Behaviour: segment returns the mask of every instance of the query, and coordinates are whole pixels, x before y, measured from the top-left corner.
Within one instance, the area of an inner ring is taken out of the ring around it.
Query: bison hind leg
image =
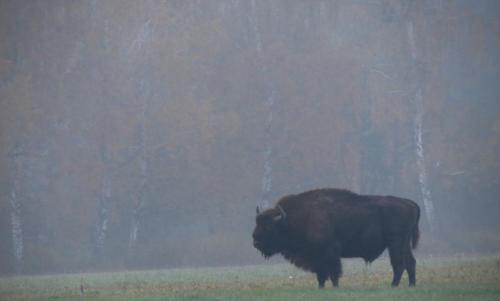
[[[405,261],[404,242],[399,240],[392,243],[389,247],[389,252],[390,260],[393,270],[393,276],[392,287],[398,287],[403,272],[405,268]]]
[[[406,269],[408,274],[409,280],[409,286],[415,286],[416,284],[416,260],[411,251],[411,249],[408,249],[406,255],[406,261],[405,259]]]

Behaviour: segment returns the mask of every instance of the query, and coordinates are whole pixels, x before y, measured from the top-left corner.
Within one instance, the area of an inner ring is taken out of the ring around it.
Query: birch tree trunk
[[[135,253],[136,244],[143,210],[146,202],[145,195],[146,189],[148,182],[148,176],[149,172],[148,168],[147,151],[146,117],[149,104],[150,89],[147,81],[141,79],[139,89],[140,95],[144,97],[141,101],[140,112],[139,139],[138,146],[140,152],[139,160],[140,172],[140,183],[135,202],[135,206],[132,213],[132,218],[128,248],[128,255],[132,257]]]
[[[19,148],[14,148],[9,155],[12,166],[12,174],[13,172],[11,191],[9,200],[11,207],[11,215],[12,250],[15,262],[14,267],[17,274],[21,273],[23,269],[23,263],[24,259],[23,257],[24,245],[21,214],[21,204],[18,195],[20,183],[20,176],[21,172],[19,164],[19,160],[22,150]]]
[[[415,75],[416,85],[412,101],[414,108],[415,115],[414,118],[414,136],[415,146],[416,164],[417,168],[420,191],[425,214],[431,231],[434,229],[434,206],[431,193],[429,189],[427,177],[427,172],[425,164],[425,157],[423,135],[422,135],[424,124],[424,109],[422,91],[422,75],[417,73],[422,72],[419,70],[418,59],[413,22],[409,21],[407,25],[407,35],[410,48],[413,68],[413,74]]]
[[[102,256],[105,245],[107,234],[108,229],[109,213],[110,210],[109,205],[109,201],[112,195],[111,188],[110,180],[108,175],[104,175],[101,185],[101,192],[99,201],[98,222],[96,228],[96,237],[95,244],[94,255],[98,257]]]
[[[140,229],[140,224],[146,200],[145,194],[149,176],[147,143],[148,139],[147,136],[146,121],[147,113],[151,96],[151,89],[150,82],[146,80],[148,72],[147,63],[143,66],[144,62],[140,59],[144,54],[144,46],[152,41],[155,31],[155,27],[153,22],[154,18],[152,16],[142,24],[134,35],[132,43],[127,53],[127,58],[130,62],[131,72],[133,81],[137,86],[138,96],[136,100],[139,107],[139,113],[138,138],[137,147],[139,151],[139,157],[140,179],[139,187],[134,200],[135,205],[132,212],[132,216],[127,253],[129,257],[133,256],[135,252],[137,240]]]
[[[271,202],[270,197],[270,193],[272,189],[273,175],[273,164],[272,159],[273,155],[272,132],[271,132],[273,121],[273,109],[275,102],[274,96],[275,92],[272,80],[267,75],[269,74],[267,66],[263,59],[263,46],[257,16],[257,11],[256,0],[251,0],[251,8],[250,21],[256,45],[258,64],[264,80],[266,80],[265,85],[265,97],[266,99],[265,104],[267,115],[265,126],[264,164],[263,169],[262,184],[261,188],[262,192],[262,197],[260,202],[258,205],[264,208],[269,207]]]

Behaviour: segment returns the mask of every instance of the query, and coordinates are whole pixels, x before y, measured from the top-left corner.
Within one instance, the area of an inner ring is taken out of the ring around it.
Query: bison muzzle
[[[398,286],[404,269],[408,274],[410,287],[416,284],[416,261],[412,253],[418,242],[420,210],[418,205],[411,200],[390,196],[359,195],[350,191],[337,189],[319,189],[281,198],[274,207],[261,212],[257,207],[256,226],[253,232],[253,245],[267,258],[278,253],[298,267],[316,274],[319,287],[323,288],[327,278],[332,281],[333,286],[337,286],[342,273],[341,258],[361,258],[370,263],[378,258],[387,247],[393,271],[392,286]]]

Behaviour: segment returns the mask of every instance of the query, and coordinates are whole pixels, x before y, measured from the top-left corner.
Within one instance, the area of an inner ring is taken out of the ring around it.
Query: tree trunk
[[[12,150],[9,156],[12,162],[12,169],[13,173],[12,184],[12,188],[9,200],[11,207],[11,219],[12,241],[12,249],[15,262],[14,268],[17,274],[21,273],[23,269],[23,257],[24,245],[22,225],[21,210],[21,204],[18,197],[20,176],[20,167],[18,162],[21,151],[21,149],[17,148]]]
[[[413,69],[413,74],[415,75],[416,85],[412,101],[415,109],[414,130],[415,149],[416,161],[419,182],[420,192],[425,214],[431,231],[433,231],[434,225],[434,206],[431,193],[428,186],[427,177],[427,173],[425,163],[424,143],[422,134],[424,123],[424,109],[422,91],[422,75],[418,63],[417,51],[416,46],[413,22],[409,20],[407,27],[407,33],[411,54]]]
[[[99,204],[98,221],[96,229],[96,237],[95,244],[94,255],[98,257],[102,255],[107,235],[109,216],[109,200],[111,197],[111,191],[110,182],[106,174],[102,182],[101,193]]]
[[[21,214],[21,210],[19,201],[17,198],[15,185],[11,193],[10,202],[12,211],[11,214],[12,239],[13,249],[13,253],[15,260],[15,270],[18,274],[22,272],[23,262],[23,236]]]
[[[265,135],[264,142],[265,144],[264,168],[262,180],[262,197],[259,206],[265,208],[270,206],[270,193],[272,189],[273,171],[273,165],[272,158],[273,154],[272,135],[271,131],[273,122],[273,109],[275,100],[274,93],[275,90],[272,82],[268,77],[268,69],[263,59],[263,48],[260,29],[259,29],[257,15],[257,8],[255,0],[251,0],[251,8],[250,21],[254,37],[255,37],[258,65],[260,66],[260,70],[265,81],[265,96],[266,100],[265,104],[267,115],[265,126]]]
[[[138,146],[140,153],[139,161],[140,169],[140,182],[135,207],[132,213],[132,220],[129,238],[128,251],[128,257],[134,256],[137,239],[140,225],[140,221],[146,200],[144,195],[147,187],[149,175],[148,162],[147,143],[148,139],[146,129],[146,118],[149,105],[149,99],[151,95],[150,87],[148,81],[142,79],[139,83],[139,94],[142,98],[138,100],[141,102],[140,111],[139,137]]]

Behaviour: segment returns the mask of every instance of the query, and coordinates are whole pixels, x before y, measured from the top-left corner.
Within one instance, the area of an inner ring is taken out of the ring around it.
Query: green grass
[[[420,259],[417,265],[417,288],[407,288],[407,278],[403,278],[401,285],[397,290],[389,287],[392,275],[387,259],[377,260],[365,273],[364,264],[359,260],[344,260],[344,275],[338,289],[327,288],[323,290],[316,289],[315,275],[300,271],[288,264],[268,264],[253,266],[236,267],[171,269],[167,270],[34,276],[12,277],[0,278],[0,300],[114,300],[118,301],[133,300],[325,300],[453,300],[500,300],[500,256],[488,257],[453,257]],[[81,284],[84,289],[84,294],[79,293]]]

